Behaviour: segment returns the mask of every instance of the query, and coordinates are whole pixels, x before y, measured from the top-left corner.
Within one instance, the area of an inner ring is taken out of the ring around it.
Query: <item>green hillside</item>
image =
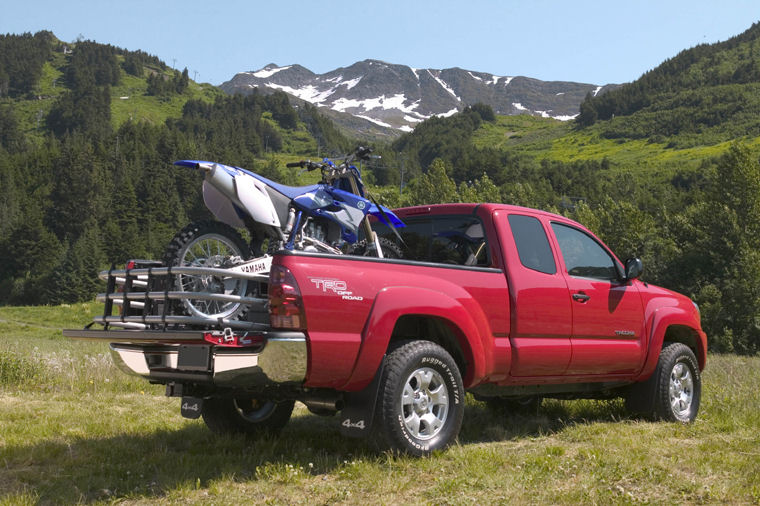
[[[226,94],[216,87],[207,83],[196,83],[188,78],[186,87],[180,92],[173,90],[152,91],[150,81],[159,78],[168,84],[183,74],[170,68],[157,58],[138,51],[134,52],[99,44],[94,45],[110,49],[118,71],[118,77],[108,85],[110,124],[115,132],[126,122],[145,123],[151,125],[163,125],[167,119],[182,118],[184,105],[189,101],[198,101],[210,104],[225,98]],[[49,43],[49,55],[41,66],[39,79],[23,92],[0,95],[0,107],[9,107],[13,110],[19,133],[28,141],[39,143],[51,132],[46,120],[63,95],[79,92],[68,77],[70,73],[72,56],[77,50],[77,43],[64,43],[47,32],[39,32],[34,38],[45,38]],[[278,129],[278,134],[282,137],[288,152],[309,153],[316,148],[316,142],[304,123],[296,130]],[[130,60],[140,61],[135,73],[127,72]]]
[[[611,139],[645,139],[678,147],[712,145],[746,136],[757,137],[760,133],[760,24],[755,23],[745,32],[721,43],[699,45],[684,51],[650,71],[634,82],[597,97],[588,96],[581,106],[581,113],[577,120],[580,126],[596,126],[595,130],[603,137]]]
[[[641,172],[676,172],[686,169],[697,170],[706,159],[712,159],[725,153],[736,139],[732,138],[718,143],[696,145],[689,147],[678,147],[671,142],[657,142],[650,138],[634,139],[608,139],[599,131],[603,126],[579,128],[574,123],[525,115],[515,116],[498,116],[496,121],[482,124],[472,135],[472,144],[479,149],[490,148],[522,154],[539,160],[544,159],[566,163],[578,161],[601,161],[606,159],[613,169]],[[760,148],[760,136],[740,136],[743,142],[754,148]]]

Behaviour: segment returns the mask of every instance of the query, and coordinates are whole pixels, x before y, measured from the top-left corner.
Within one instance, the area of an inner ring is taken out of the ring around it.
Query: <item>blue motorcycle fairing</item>
[[[384,206],[372,203],[367,214],[370,214],[376,217],[381,222],[387,226],[397,228],[403,228],[405,225],[392,210]]]
[[[192,168],[196,168],[197,164],[215,164],[234,177],[243,173],[260,181],[292,200],[296,207],[305,212],[331,220],[340,226],[342,239],[350,243],[356,242],[358,229],[365,215],[370,214],[376,217],[387,226],[399,228],[406,226],[390,209],[376,204],[365,198],[348,191],[330,186],[322,183],[299,187],[293,187],[280,184],[259,175],[238,167],[234,167],[215,162],[191,160],[174,161],[174,165]],[[235,209],[239,214],[241,209]]]
[[[340,226],[342,239],[350,243],[354,243],[358,240],[357,231],[370,206],[369,201],[352,193],[343,191],[326,185],[321,185],[316,191],[297,196],[293,201],[296,207],[310,214],[327,219],[334,222]]]
[[[264,183],[280,193],[293,200],[298,196],[315,190],[320,185],[316,184],[299,187],[293,187],[277,183],[264,177],[239,167],[230,166],[216,162],[191,160],[174,161],[174,165],[191,168],[195,168],[198,163],[209,164],[215,164],[222,168],[228,173],[233,176],[238,175],[239,171]]]

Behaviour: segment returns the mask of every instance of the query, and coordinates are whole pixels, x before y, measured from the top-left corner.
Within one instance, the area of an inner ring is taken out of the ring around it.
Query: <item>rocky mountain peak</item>
[[[318,75],[299,65],[278,66],[272,62],[260,70],[240,73],[219,87],[229,93],[248,93],[281,90],[316,106],[350,114],[387,128],[410,131],[420,122],[434,116],[449,116],[470,105],[480,102],[490,105],[497,114],[532,114],[566,120],[572,119],[578,114],[580,104],[588,93],[596,94],[607,88],[598,85],[568,82],[548,82],[526,77],[500,76],[458,68],[440,69],[419,69],[374,59],[368,59]]]

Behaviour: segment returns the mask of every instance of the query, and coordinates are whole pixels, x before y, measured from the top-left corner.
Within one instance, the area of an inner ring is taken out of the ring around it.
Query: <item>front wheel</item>
[[[701,377],[696,357],[691,349],[683,343],[668,343],[662,348],[656,368],[651,377],[646,382],[635,385],[630,390],[626,399],[627,405],[630,411],[646,414],[662,420],[675,422],[690,423],[696,418],[700,404],[701,394]]]
[[[452,357],[441,347],[434,343],[426,341],[410,341],[396,348],[385,357],[385,366],[381,377],[375,425],[374,429],[378,442],[384,447],[392,450],[417,456],[425,456],[435,450],[447,448],[458,435],[463,420],[465,393],[460,373]]]
[[[379,242],[384,258],[393,259],[399,259],[403,258],[403,254],[401,248],[392,241],[384,237],[380,237]],[[366,239],[357,242],[349,248],[347,254],[357,256],[377,256],[374,247],[370,247]]]

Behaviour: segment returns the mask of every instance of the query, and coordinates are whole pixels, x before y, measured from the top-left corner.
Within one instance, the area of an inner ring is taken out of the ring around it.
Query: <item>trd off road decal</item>
[[[361,296],[353,295],[353,292],[348,289],[347,282],[345,281],[333,278],[323,278],[309,277],[310,281],[315,284],[316,288],[320,289],[324,292],[331,292],[340,296],[344,300],[362,301],[363,297]]]

